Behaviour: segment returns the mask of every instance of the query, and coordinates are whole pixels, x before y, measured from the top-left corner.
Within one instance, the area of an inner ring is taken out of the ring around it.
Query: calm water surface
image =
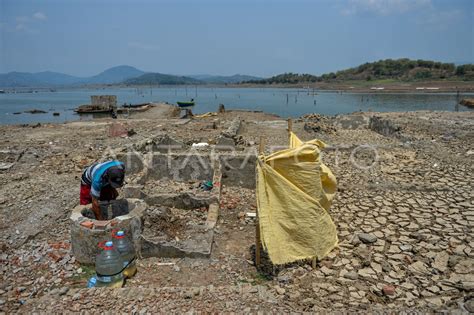
[[[329,115],[371,110],[376,111],[453,110],[467,111],[471,110],[463,106],[456,108],[457,98],[456,94],[446,93],[435,93],[391,94],[385,93],[373,94],[328,92],[316,91],[316,95],[311,91],[300,89],[244,88],[214,88],[190,86],[186,87],[142,88],[76,89],[63,89],[53,92],[46,90],[39,90],[35,93],[10,93],[0,94],[0,124],[12,124],[42,122],[61,122],[81,119],[73,110],[78,105],[90,103],[90,95],[117,95],[118,106],[124,103],[165,102],[174,104],[178,101],[185,101],[194,98],[197,105],[192,108],[194,113],[202,113],[217,110],[219,104],[224,104],[227,109],[243,109],[260,110],[286,117],[298,117],[307,113],[319,113]],[[31,114],[22,112],[32,109],[46,110],[47,114]],[[61,116],[53,116],[53,112],[59,112]],[[473,93],[461,95],[473,97]]]

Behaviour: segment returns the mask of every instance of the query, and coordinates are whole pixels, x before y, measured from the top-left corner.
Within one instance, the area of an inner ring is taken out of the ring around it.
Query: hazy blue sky
[[[0,73],[12,71],[36,72],[50,70],[81,76],[93,75],[109,67],[125,64],[134,66],[142,70],[175,74],[216,74],[229,75],[234,73],[268,76],[284,72],[300,72],[320,74],[380,59],[401,57],[429,59],[452,62],[474,62],[473,0],[412,0],[254,1],[207,0],[201,1],[167,1],[121,0],[99,1],[58,0],[54,1],[38,0],[0,0]]]

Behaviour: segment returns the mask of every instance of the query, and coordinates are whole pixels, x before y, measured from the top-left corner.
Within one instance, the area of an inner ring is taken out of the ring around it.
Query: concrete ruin
[[[92,95],[91,98],[91,105],[96,106],[98,106],[111,109],[116,109],[117,107],[117,97],[114,95]]]
[[[221,195],[221,184],[255,189],[255,170],[256,156],[232,153],[216,155],[194,152],[167,154],[152,152],[144,154],[135,151],[123,155],[118,158],[125,163],[128,175],[132,179],[123,188],[124,200],[116,200],[117,205],[112,205],[112,213],[108,217],[110,221],[96,221],[90,209],[86,206],[79,206],[74,209],[71,218],[71,235],[74,255],[80,263],[93,263],[99,242],[106,239],[114,228],[124,228],[132,237],[139,257],[189,257],[193,258],[210,256],[214,237],[214,230],[219,214],[219,206]],[[202,187],[202,182],[212,182],[212,189],[208,190]],[[124,204],[132,205],[129,212],[125,211]],[[190,220],[176,220],[176,217],[186,217]],[[153,147],[157,144],[152,141],[147,144]]]
[[[373,131],[385,136],[389,137],[390,136],[396,136],[400,134],[401,128],[401,127],[395,124],[390,120],[384,119],[381,117],[375,116],[371,116],[373,117],[370,117],[368,128]]]
[[[80,105],[75,111],[78,113],[92,113],[97,112],[95,113],[106,112],[117,112],[117,99],[115,95],[92,95],[91,98],[91,104]]]
[[[93,263],[97,249],[97,243],[107,238],[114,227],[122,227],[131,234],[139,257],[210,257],[214,236],[214,228],[218,219],[222,184],[255,189],[255,168],[256,158],[255,154],[237,154],[235,150],[227,151],[225,147],[234,147],[241,128],[241,119],[234,119],[220,135],[218,139],[225,139],[225,145],[221,147],[219,140],[215,147],[217,154],[212,150],[196,150],[166,135],[160,135],[137,142],[116,157],[125,164],[127,171],[127,184],[123,187],[122,194],[125,199],[115,201],[108,221],[96,221],[90,209],[84,206],[80,206],[74,209],[71,218],[72,223],[71,232],[73,251],[78,261],[82,263]],[[130,212],[125,211],[119,205],[133,205]]]
[[[158,152],[148,156],[147,167],[140,171],[142,175],[137,178],[136,183],[127,186],[124,191],[125,197],[140,197],[150,206],[149,210],[145,215],[145,221],[151,217],[156,211],[156,207],[161,207],[195,211],[204,207],[207,211],[207,218],[186,225],[183,235],[184,239],[179,240],[162,235],[161,230],[149,226],[141,238],[141,257],[210,257],[213,239],[213,228],[217,220],[218,215],[221,186],[221,173],[219,160],[212,158],[208,155],[176,154],[162,154]],[[190,182],[197,183],[210,180],[213,184],[211,191],[205,191],[198,187],[189,185]]]
[[[96,256],[99,250],[98,245],[100,242],[110,240],[112,231],[116,229],[124,230],[127,236],[134,244],[136,249],[140,247],[140,237],[142,229],[142,219],[143,213],[147,207],[143,200],[135,199],[118,199],[106,205],[102,203],[101,207],[102,215],[106,216],[108,220],[96,220],[90,205],[79,205],[73,209],[70,217],[71,229],[71,239],[72,251],[77,260],[81,263],[86,264],[94,264]]]

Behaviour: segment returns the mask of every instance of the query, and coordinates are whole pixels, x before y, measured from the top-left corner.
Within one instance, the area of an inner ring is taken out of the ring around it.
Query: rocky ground
[[[188,146],[198,142],[216,143],[218,137],[237,116],[244,120],[237,142],[240,150],[256,149],[261,136],[265,137],[267,152],[287,146],[286,121],[262,113],[232,112],[185,122],[173,117],[172,111],[160,110],[159,115],[118,121],[136,133],[128,137],[109,137],[112,119],[54,125],[0,127],[0,221],[2,231],[0,238],[1,259],[0,312],[116,311],[139,313],[201,311],[207,312],[372,311],[441,311],[474,312],[474,242],[473,238],[474,212],[473,194],[474,112],[361,113],[336,117],[307,116],[293,122],[294,132],[303,139],[319,138],[329,144],[322,158],[338,178],[338,193],[330,212],[338,230],[339,246],[313,268],[307,261],[281,266],[271,266],[267,260],[259,271],[253,264],[255,221],[245,213],[255,211],[255,195],[252,189],[224,186],[212,255],[210,259],[144,259],[138,261],[138,274],[121,289],[85,289],[86,283],[93,270],[76,262],[70,250],[68,215],[78,202],[79,178],[82,168],[95,160],[113,156],[116,151],[159,135],[168,135]]]

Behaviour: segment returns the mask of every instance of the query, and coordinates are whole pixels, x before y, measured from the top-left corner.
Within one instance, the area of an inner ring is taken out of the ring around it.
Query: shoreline
[[[0,88],[6,92],[3,94],[15,94],[45,92],[54,93],[61,90],[106,89],[136,88],[140,89],[159,88],[185,88],[189,87],[206,88],[215,88],[219,89],[230,88],[237,89],[241,88],[270,89],[302,89],[316,92],[320,91],[335,92],[374,93],[415,94],[430,93],[428,94],[445,93],[474,93],[474,81],[431,81],[409,82],[386,82],[382,81],[366,81],[324,82],[309,82],[293,84],[249,84],[245,83],[235,84],[199,84],[177,85],[123,85],[119,84],[72,86],[61,86],[47,87],[43,86],[33,87],[8,87]],[[373,88],[384,88],[375,90]]]
[[[161,102],[157,103],[152,103],[154,106],[147,111],[134,113],[128,118],[123,115],[125,114],[119,114],[117,119],[113,119],[107,114],[86,114],[83,120],[78,113],[79,119],[70,119],[66,121],[57,122],[53,121],[35,121],[20,123],[0,123],[0,129],[3,127],[31,127],[35,128],[39,126],[46,126],[65,125],[80,122],[86,123],[103,122],[124,122],[137,120],[157,116],[156,111],[161,114],[166,112],[170,113],[175,112],[178,108],[174,105]],[[389,111],[378,111],[374,110],[362,111],[356,111],[345,113],[341,113],[330,115],[317,113],[324,117],[333,117],[357,114],[396,114],[410,113],[414,114],[421,113],[470,113],[474,112],[474,108],[464,105],[460,105],[464,110],[459,111],[453,110],[432,110],[428,109],[422,110],[417,109],[411,110]],[[314,110],[299,116],[294,116],[284,117],[270,111],[255,110],[240,108],[230,108],[225,111],[229,113],[256,114],[271,116],[277,119],[299,119],[305,115],[313,114]]]

